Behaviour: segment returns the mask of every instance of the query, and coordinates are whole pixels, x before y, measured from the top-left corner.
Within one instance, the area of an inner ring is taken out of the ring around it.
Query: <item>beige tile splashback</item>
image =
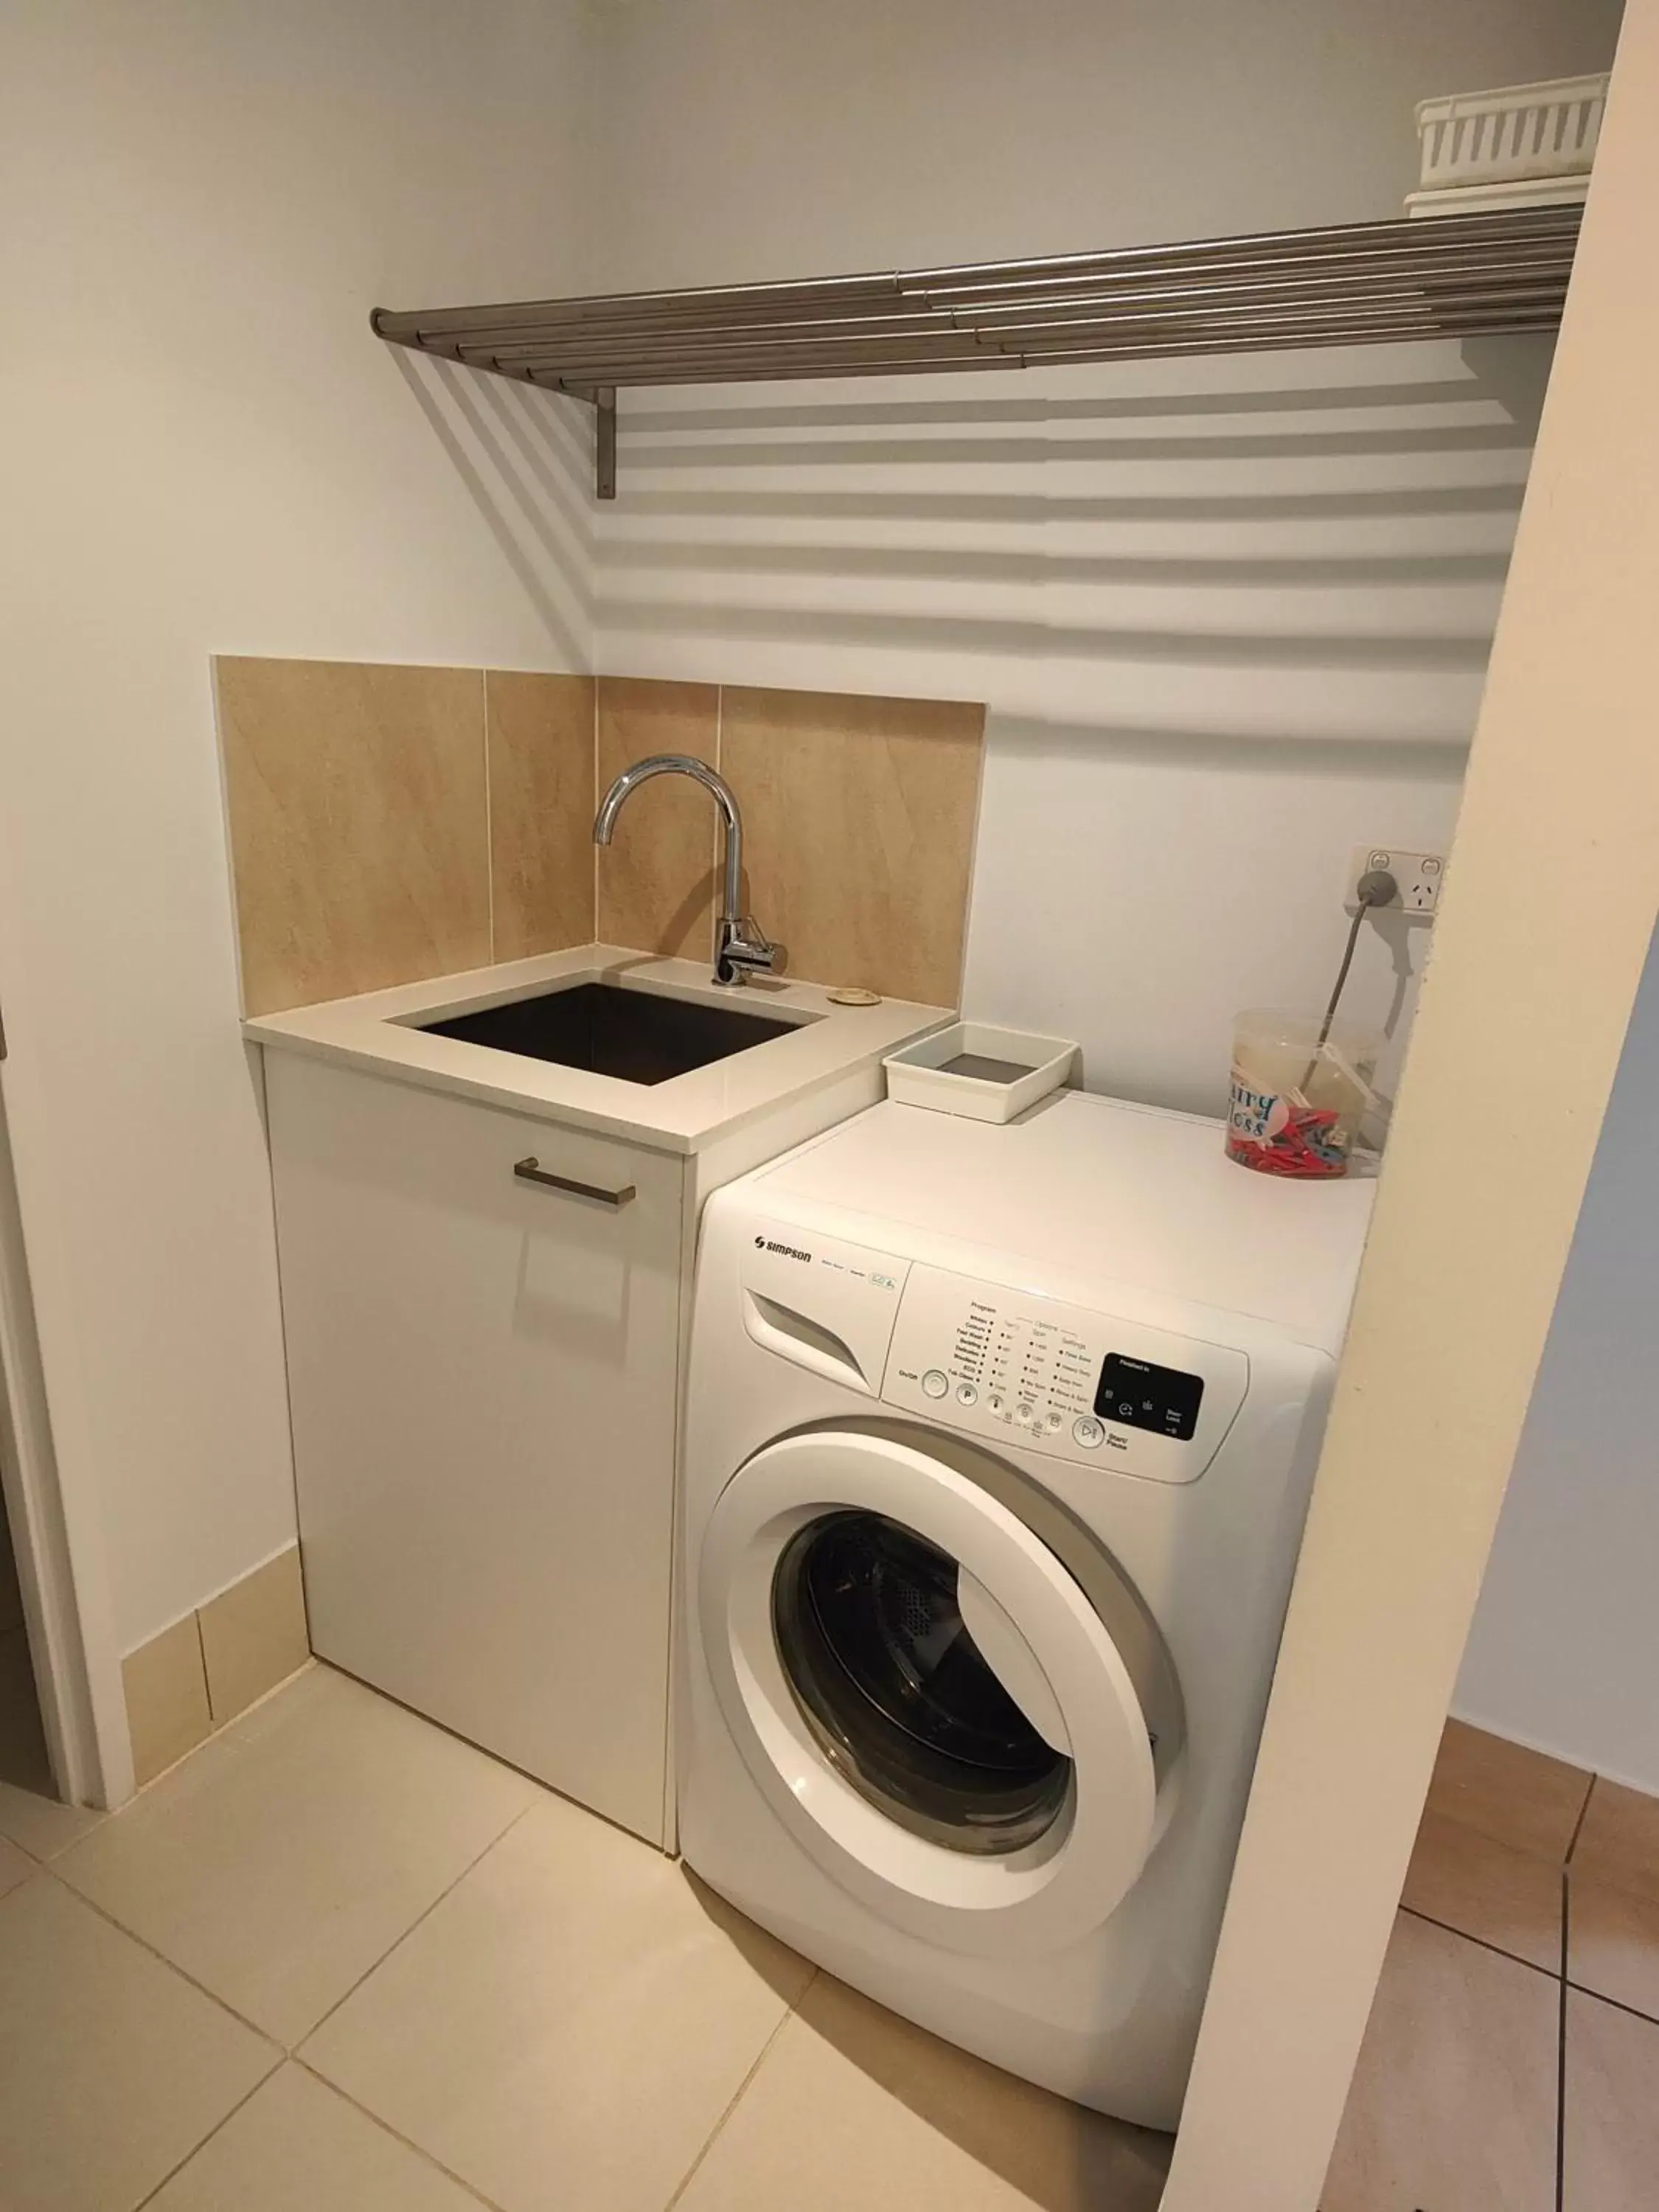
[[[595,886],[591,826],[594,775],[594,680],[586,676],[489,672],[485,676],[493,960],[506,961],[588,942],[593,935]]]
[[[744,808],[748,905],[766,931],[787,946],[791,974],[819,982],[861,986],[894,997],[955,1006],[960,1000],[963,942],[979,793],[984,708],[963,703],[737,688],[722,690],[719,763]]]
[[[216,664],[246,1011],[275,1011],[486,963],[490,953],[483,672],[226,657]]]
[[[681,776],[651,781],[634,792],[617,819],[611,845],[598,853],[598,933],[599,939],[666,956],[711,957],[715,905],[716,811],[708,794]],[[595,805],[619,772],[640,758],[659,753],[689,754],[718,766],[720,692],[713,685],[602,677],[598,683]]]
[[[630,798],[611,848],[595,854],[590,830],[596,800],[620,769],[649,753],[686,752],[720,768],[744,811],[746,907],[787,950],[791,976],[950,1006],[958,1001],[982,758],[984,709],[977,705],[635,678],[231,658],[216,664],[246,1012],[269,1012],[589,940],[702,958],[712,951],[720,849],[715,809],[683,778],[658,779]]]
[[[598,793],[629,763],[656,751],[690,752],[717,767],[734,791],[744,819],[744,907],[787,951],[789,975],[814,981],[864,986],[890,996],[951,1005],[958,1003],[982,759],[984,708],[975,704],[604,678],[599,683]],[[706,796],[679,780],[649,783],[628,801],[611,848],[599,857],[599,935],[647,951],[699,957],[710,948],[718,907],[720,844],[715,814]]]

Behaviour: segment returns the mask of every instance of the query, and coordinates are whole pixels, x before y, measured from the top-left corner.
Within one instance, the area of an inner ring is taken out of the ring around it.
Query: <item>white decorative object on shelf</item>
[[[991,1123],[1010,1122],[1049,1093],[1074,1080],[1079,1073],[1080,1050],[1075,1041],[1023,1032],[976,1022],[958,1022],[916,1041],[884,1058],[889,1099]]]
[[[1412,215],[1511,204],[1538,204],[1583,198],[1604,112],[1609,73],[1427,99],[1417,104],[1416,115],[1421,145],[1421,189],[1406,203]],[[1541,185],[1546,180],[1570,180],[1571,189]],[[1499,186],[1525,187],[1517,191],[1495,191]]]

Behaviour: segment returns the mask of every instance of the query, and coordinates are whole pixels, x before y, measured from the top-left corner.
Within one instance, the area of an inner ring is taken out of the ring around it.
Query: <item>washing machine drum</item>
[[[757,1454],[730,1480],[708,1521],[699,1559],[698,1624],[718,1700],[751,1778],[788,1830],[825,1872],[896,1925],[951,1948],[1010,1956],[1060,1945],[1102,1923],[1131,1887],[1149,1855],[1158,1824],[1158,1782],[1148,1708],[1160,1705],[1143,1616],[1109,1565],[1091,1577],[1093,1595],[1009,1501],[1011,1475],[988,1489],[970,1461],[883,1433],[815,1431],[781,1439]],[[1103,1585],[1124,1602],[1100,1602]]]

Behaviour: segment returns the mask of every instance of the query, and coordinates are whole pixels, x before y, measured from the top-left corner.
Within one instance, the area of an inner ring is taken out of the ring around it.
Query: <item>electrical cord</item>
[[[1397,879],[1387,870],[1372,870],[1361,878],[1356,890],[1358,903],[1331,995],[1320,1027],[1315,1054],[1310,1060],[1299,1087],[1305,1095],[1318,1063],[1318,1052],[1328,1042],[1356,950],[1358,933],[1366,913],[1374,907],[1385,905],[1398,894]]]
[[[1356,893],[1358,901],[1336,979],[1320,1029],[1318,1044],[1322,1047],[1327,1042],[1354,957],[1358,933],[1366,912],[1373,907],[1385,905],[1398,894],[1397,879],[1389,871],[1372,870],[1360,878]]]

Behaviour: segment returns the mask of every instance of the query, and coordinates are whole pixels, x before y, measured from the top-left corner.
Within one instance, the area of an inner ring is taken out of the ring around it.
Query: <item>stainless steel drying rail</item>
[[[615,496],[617,392],[619,387],[934,373],[1553,330],[1560,319],[1582,211],[1568,205],[1379,222],[913,272],[410,312],[374,309],[371,325],[382,339],[586,400],[598,410],[598,493]]]

